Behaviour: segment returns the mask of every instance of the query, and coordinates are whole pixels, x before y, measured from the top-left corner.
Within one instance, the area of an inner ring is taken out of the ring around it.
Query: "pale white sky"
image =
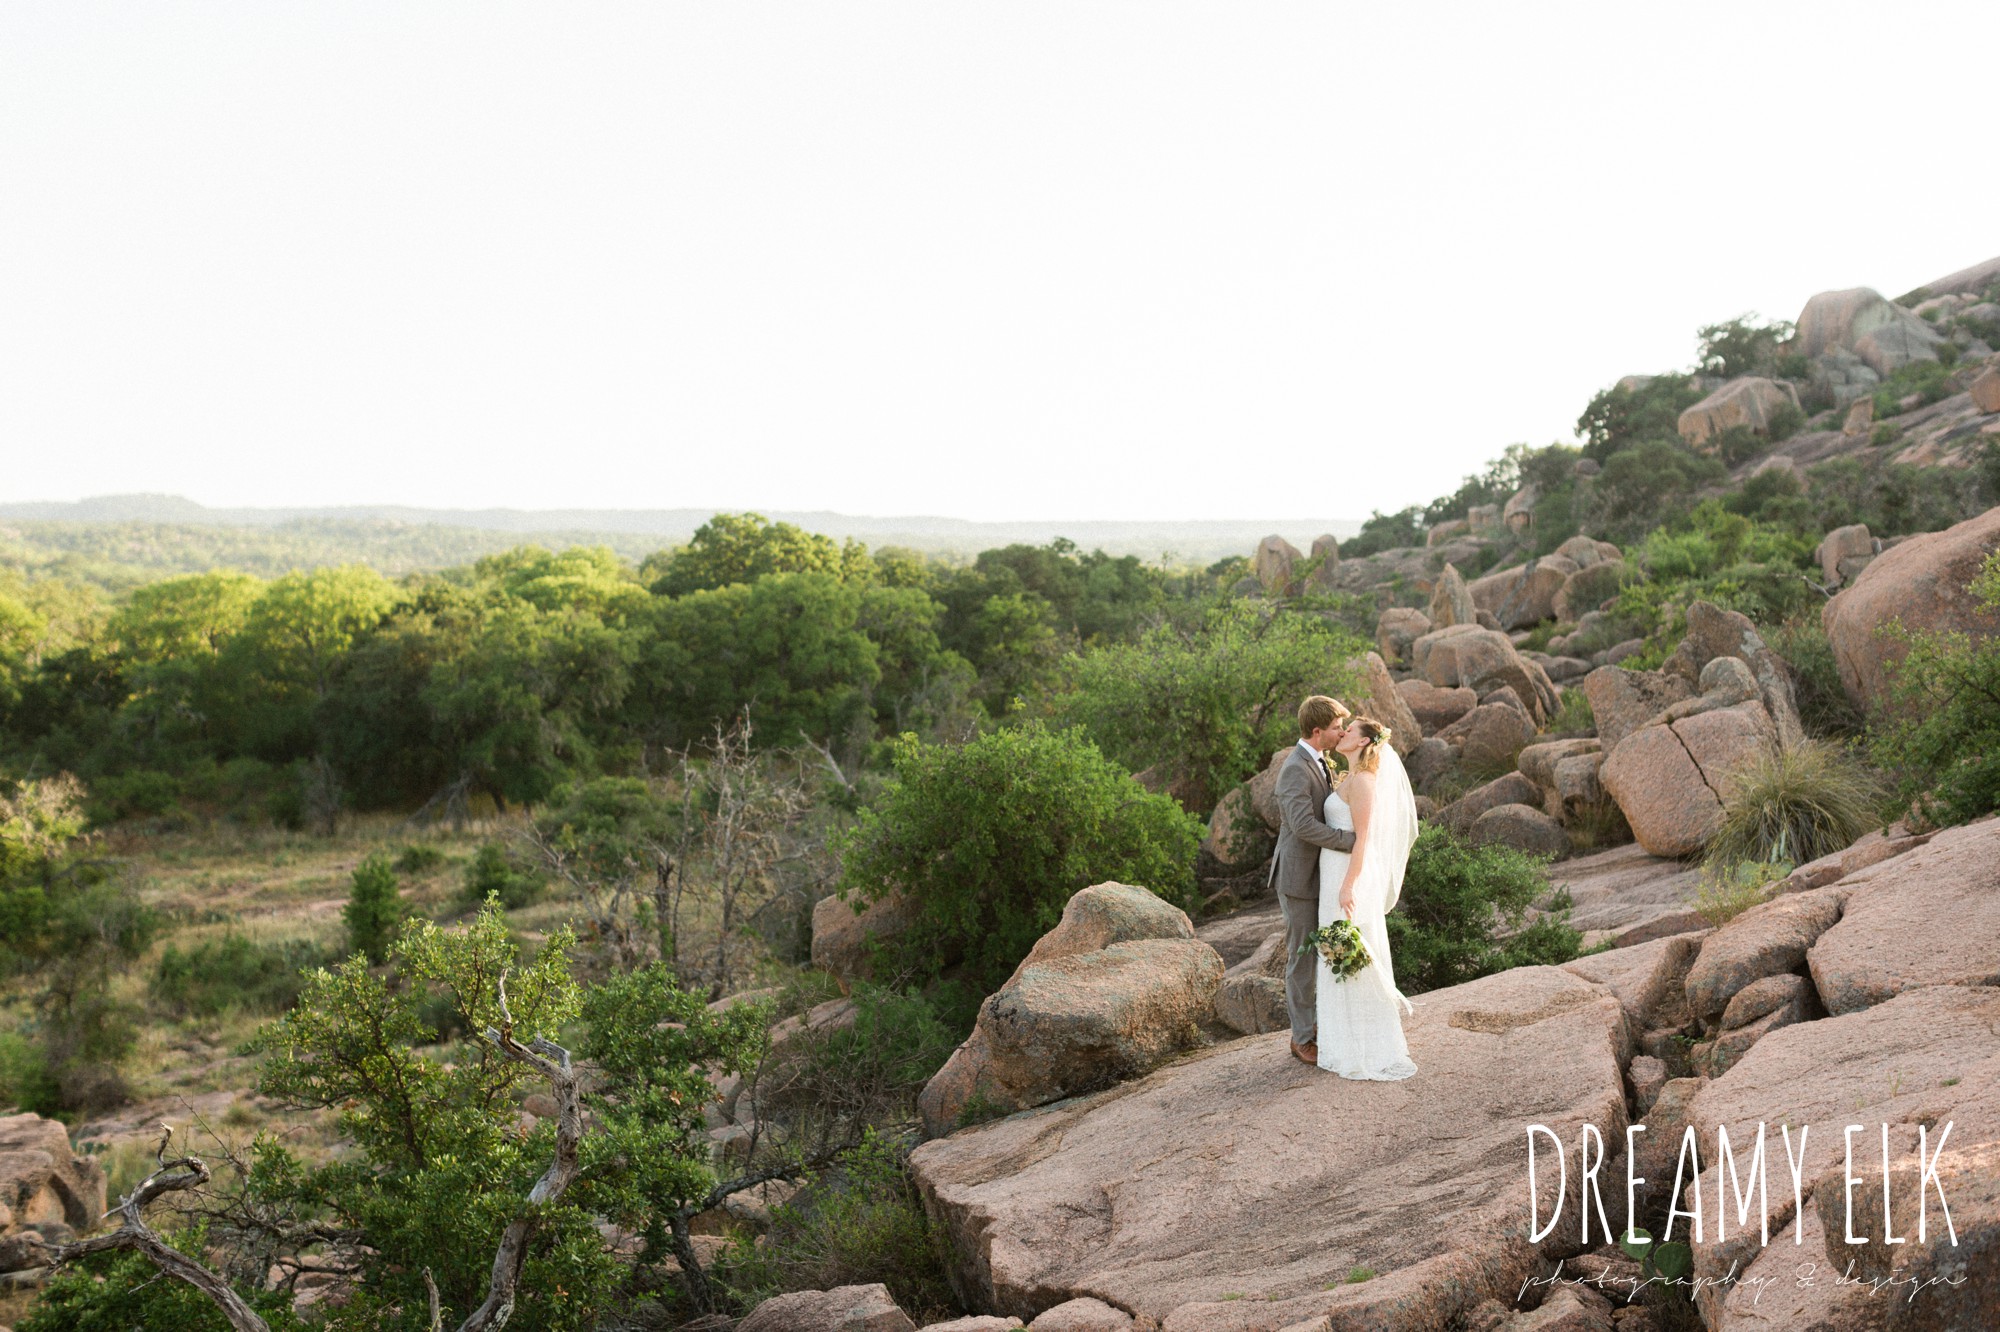
[[[2000,185],[1990,171],[2000,6],[1991,3],[1353,4],[1019,3],[102,3],[12,0],[0,9],[0,499],[163,490],[219,506],[397,502],[439,506],[748,507],[1001,518],[1226,518],[1311,512],[1347,518],[1430,498],[1512,441],[1565,439],[1590,393],[1622,374],[1688,364],[1696,326],[1751,310],[1790,318],[1815,290],[1869,284],[1891,295],[2000,252]]]

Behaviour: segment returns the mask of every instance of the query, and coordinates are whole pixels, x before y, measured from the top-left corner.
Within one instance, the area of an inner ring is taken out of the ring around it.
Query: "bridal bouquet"
[[[1357,928],[1350,920],[1339,919],[1314,931],[1301,948],[1315,948],[1326,963],[1335,981],[1343,981],[1359,973],[1369,965],[1372,959],[1365,943]]]

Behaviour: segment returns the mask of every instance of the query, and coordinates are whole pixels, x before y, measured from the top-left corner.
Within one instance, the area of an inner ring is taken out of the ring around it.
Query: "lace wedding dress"
[[[1385,915],[1398,898],[1417,823],[1413,794],[1399,758],[1384,744],[1361,876],[1355,886],[1354,923],[1372,955],[1369,967],[1344,981],[1336,981],[1322,959],[1317,962],[1316,991],[1318,1066],[1353,1080],[1402,1080],[1418,1071],[1409,1057],[1400,1019],[1412,1007],[1395,986]],[[1349,865],[1349,854],[1321,849],[1318,923],[1323,926],[1343,917],[1338,899]],[[1325,802],[1324,819],[1330,827],[1353,829],[1352,811],[1336,789]]]

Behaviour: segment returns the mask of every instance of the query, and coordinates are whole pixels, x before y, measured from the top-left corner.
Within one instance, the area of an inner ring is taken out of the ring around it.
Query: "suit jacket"
[[[1317,899],[1319,892],[1319,849],[1351,852],[1355,836],[1351,830],[1331,828],[1323,819],[1322,811],[1331,787],[1322,768],[1295,744],[1277,778],[1275,792],[1281,823],[1276,849],[1267,878],[1282,896]]]

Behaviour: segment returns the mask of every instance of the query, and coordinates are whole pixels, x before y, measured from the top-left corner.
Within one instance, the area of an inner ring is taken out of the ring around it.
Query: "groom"
[[[1350,853],[1354,844],[1354,832],[1327,826],[1321,813],[1332,788],[1332,771],[1323,754],[1333,748],[1351,713],[1331,697],[1316,695],[1305,699],[1297,712],[1301,738],[1281,768],[1274,788],[1282,822],[1267,882],[1275,884],[1286,928],[1286,993],[1291,1032],[1291,1053],[1306,1064],[1316,1064],[1316,955],[1304,945],[1318,925],[1320,848]]]

